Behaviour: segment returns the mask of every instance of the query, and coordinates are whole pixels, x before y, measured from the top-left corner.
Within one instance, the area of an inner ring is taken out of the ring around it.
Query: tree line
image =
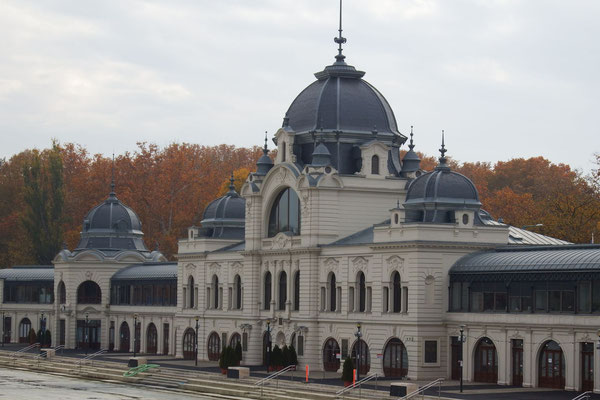
[[[0,268],[28,264],[49,264],[63,246],[73,250],[78,243],[84,217],[90,209],[106,199],[110,191],[111,178],[115,181],[117,197],[136,212],[141,219],[147,247],[152,250],[157,248],[172,260],[177,251],[177,240],[185,236],[188,226],[199,225],[204,209],[210,201],[228,191],[230,173],[234,173],[234,185],[238,191],[262,153],[260,147],[242,148],[230,145],[208,146],[175,142],[162,148],[152,143],[138,143],[137,149],[112,158],[99,155],[90,155],[84,147],[71,143],[61,144],[53,142],[51,148],[26,150],[0,162]],[[541,157],[503,161],[493,164],[485,162],[468,163],[450,162],[452,169],[469,177],[477,187],[483,207],[495,217],[517,227],[543,224],[530,230],[576,243],[589,243],[600,230],[600,155],[595,155],[597,168],[586,176],[564,164],[555,164]],[[421,154],[423,170],[432,170],[437,164],[437,158]]]

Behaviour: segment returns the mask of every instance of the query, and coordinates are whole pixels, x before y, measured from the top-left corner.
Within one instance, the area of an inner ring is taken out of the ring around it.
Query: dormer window
[[[288,232],[294,235],[300,235],[300,223],[301,219],[300,210],[300,204],[299,197],[293,189],[288,188],[280,192],[273,203],[270,214],[268,229],[268,237],[272,237],[281,232]]]
[[[371,159],[371,174],[378,175],[379,173],[379,156],[377,155],[373,155]]]

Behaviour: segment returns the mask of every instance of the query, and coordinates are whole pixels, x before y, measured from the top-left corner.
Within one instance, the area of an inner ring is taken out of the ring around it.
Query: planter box
[[[247,367],[229,367],[227,371],[227,378],[232,378],[236,379],[247,378],[250,376],[250,369]]]
[[[403,397],[417,390],[419,386],[413,383],[401,382],[392,382],[390,385],[390,396]]]

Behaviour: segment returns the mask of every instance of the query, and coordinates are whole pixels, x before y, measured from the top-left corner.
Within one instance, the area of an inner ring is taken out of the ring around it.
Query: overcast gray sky
[[[225,143],[241,146],[260,145],[265,129],[272,135],[280,126],[284,113],[297,94],[314,80],[313,74],[334,61],[338,0],[334,0],[62,1],[1,0],[0,11],[0,157],[8,157],[26,148],[49,146],[51,138],[83,144],[91,153],[109,154],[135,150],[138,140],[164,145],[182,141],[210,145]],[[345,61],[366,72],[365,79],[378,88],[392,105],[400,129],[405,135],[414,124],[416,149],[432,155],[437,153],[441,128],[446,130],[448,154],[461,161],[492,161],[541,155],[554,162],[565,162],[588,173],[594,152],[600,152],[600,50],[600,0],[345,0],[344,9]]]

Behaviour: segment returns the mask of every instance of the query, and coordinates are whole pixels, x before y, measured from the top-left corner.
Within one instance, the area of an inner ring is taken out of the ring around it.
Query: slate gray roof
[[[373,243],[374,233],[374,225],[367,228],[357,232],[349,236],[340,239],[336,241],[326,245],[327,246],[337,246],[350,245],[369,244]],[[387,220],[388,224],[391,221]]]
[[[230,251],[244,251],[245,249],[245,241],[244,241],[230,245],[227,246],[217,250],[215,250],[215,252]]]
[[[177,280],[177,263],[145,263],[143,264],[138,264],[129,266],[122,269],[115,273],[110,279],[112,280]]]
[[[6,281],[54,281],[54,266],[16,266],[12,268],[2,269],[0,271],[0,279],[4,279]]]
[[[526,245],[561,245],[572,244],[566,241],[541,234],[509,225],[509,244]],[[503,226],[505,224],[489,219],[482,219],[484,224],[490,226]]]
[[[458,260],[450,269],[451,274],[461,274],[511,272],[558,272],[563,271],[567,272],[600,270],[600,245],[563,245],[561,246],[510,246],[482,252],[473,253],[465,256]]]

